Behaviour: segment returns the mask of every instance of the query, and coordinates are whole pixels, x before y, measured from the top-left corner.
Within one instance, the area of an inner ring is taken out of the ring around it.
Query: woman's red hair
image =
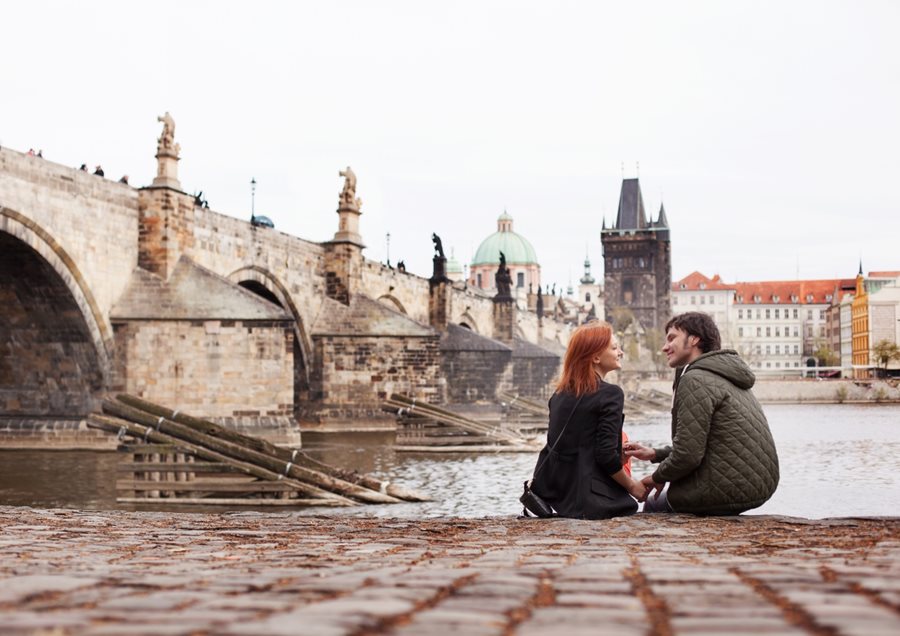
[[[598,385],[598,377],[593,366],[593,358],[604,351],[610,346],[612,339],[612,327],[606,322],[598,320],[583,324],[576,329],[569,341],[565,356],[562,375],[557,385],[557,391],[570,393],[580,396],[596,390]]]

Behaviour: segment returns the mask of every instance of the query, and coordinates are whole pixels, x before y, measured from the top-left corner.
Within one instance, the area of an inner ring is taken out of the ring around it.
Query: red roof
[[[900,277],[900,271],[869,271],[869,277],[874,278],[893,278]]]
[[[731,290],[735,289],[735,285],[728,285],[722,282],[720,277],[717,273],[711,279],[697,271],[695,271],[678,281],[675,281],[672,285],[672,291],[699,290],[707,291],[712,290]]]
[[[740,282],[735,284],[736,294],[735,303],[747,305],[752,304],[823,304],[830,303],[837,289],[839,298],[842,291],[854,289],[855,283],[854,279],[828,279],[826,280],[768,281],[760,282]]]

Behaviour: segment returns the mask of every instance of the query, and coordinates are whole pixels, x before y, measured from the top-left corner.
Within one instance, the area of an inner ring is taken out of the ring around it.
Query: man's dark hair
[[[699,312],[689,312],[672,317],[665,326],[666,332],[673,327],[699,339],[698,347],[704,353],[721,349],[721,340],[718,328],[711,317],[707,314]]]

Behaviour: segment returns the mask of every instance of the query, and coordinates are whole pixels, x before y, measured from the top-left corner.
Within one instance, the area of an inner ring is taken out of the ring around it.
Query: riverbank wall
[[[900,384],[878,380],[820,379],[758,379],[753,388],[754,393],[759,401],[764,404],[877,404],[900,403]],[[672,380],[642,380],[638,385],[641,390],[655,390],[668,394],[672,392]]]
[[[704,518],[681,515],[642,515],[605,521],[524,520],[511,517],[415,519],[386,519],[251,512],[211,514],[46,510],[0,506],[0,632],[7,634],[101,635],[232,634],[276,636],[282,634],[386,634],[572,635],[721,634],[895,634],[900,632],[900,518],[815,520],[751,515]]]

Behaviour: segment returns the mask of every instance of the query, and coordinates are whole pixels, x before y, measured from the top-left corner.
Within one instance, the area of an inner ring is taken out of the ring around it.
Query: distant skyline
[[[647,213],[655,217],[663,201],[672,231],[673,281],[696,270],[729,282],[855,277],[861,258],[865,270],[900,270],[900,117],[900,3],[892,2],[529,2],[359,2],[323,3],[149,2],[80,4],[38,1],[3,4],[4,42],[8,55],[0,104],[0,144],[23,151],[42,149],[46,159],[72,166],[101,164],[111,180],[127,173],[134,187],[152,182],[159,114],[172,113],[183,154],[178,174],[186,192],[203,192],[213,211],[250,219],[250,178],[257,179],[256,212],[271,217],[278,229],[316,242],[330,239],[337,227],[338,171],[350,164],[358,176],[358,194],[363,200],[361,227],[368,258],[385,261],[389,231],[391,262],[403,259],[411,273],[430,275],[433,233],[466,265],[505,209],[536,250],[545,285],[577,285],[586,252],[596,278],[602,276],[600,225],[614,222],[622,177],[640,177]]]

